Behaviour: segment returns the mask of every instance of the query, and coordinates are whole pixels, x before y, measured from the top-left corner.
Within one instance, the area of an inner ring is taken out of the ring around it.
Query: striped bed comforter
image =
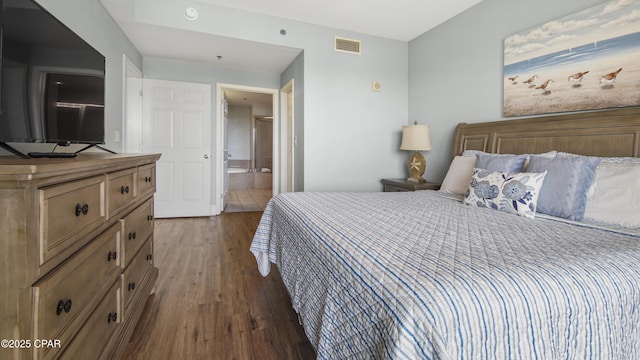
[[[468,206],[432,191],[397,193],[288,193],[274,197],[265,210],[251,246],[262,275],[267,276],[271,262],[277,266],[310,341],[321,359],[633,359],[640,358],[640,238],[609,231],[540,218],[533,220],[493,210]]]

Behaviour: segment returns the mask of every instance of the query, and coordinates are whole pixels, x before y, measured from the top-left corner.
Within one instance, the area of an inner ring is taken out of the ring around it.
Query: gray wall
[[[218,66],[214,64],[186,61],[154,57],[144,57],[143,62],[143,67],[144,77],[161,80],[180,81],[209,84],[212,86],[212,104],[216,103],[215,99],[217,99],[216,88],[216,83],[226,83],[238,85],[272,88],[276,89],[280,87],[280,79],[279,74],[238,70],[229,69]],[[215,109],[211,114],[215,113]]]
[[[106,71],[105,78],[106,93],[105,98],[105,127],[106,147],[117,152],[122,151],[122,143],[114,143],[115,130],[122,132],[123,118],[123,101],[122,97],[123,81],[123,53],[137,66],[142,68],[142,56],[125,35],[98,0],[37,0],[40,4],[105,56]],[[54,146],[51,144],[17,144],[16,147],[26,152],[31,151],[48,151]],[[76,145],[70,151],[81,147]],[[2,149],[0,154],[6,154]]]
[[[405,152],[398,151],[401,126],[407,124],[408,74],[408,43],[375,37],[231,9],[189,0],[136,0],[134,20],[147,24],[193,31],[304,50],[304,190],[354,190],[381,190],[380,178],[404,175]],[[332,45],[336,36],[362,40],[362,55],[355,55],[335,52]],[[199,15],[198,21],[187,21],[182,14],[187,6],[198,7]],[[382,92],[372,92],[372,81],[382,82]],[[159,73],[150,74],[149,63],[145,58],[144,76],[155,77]],[[280,29],[286,29],[287,36],[280,35]],[[278,85],[271,88],[279,88],[280,81],[278,73]]]
[[[232,160],[251,160],[251,147],[250,142],[252,137],[251,134],[251,116],[252,114],[250,106],[232,106],[228,106],[227,143],[227,147]]]
[[[297,168],[304,173],[295,175],[305,190],[331,190],[376,191],[381,189],[380,178],[405,176],[406,153],[398,150],[401,126],[408,123],[408,43],[224,8],[200,2],[196,3],[200,14],[200,21],[188,22],[182,14],[187,6],[195,6],[191,0],[135,0],[135,4],[128,7],[134,13],[131,19],[153,25],[201,32],[304,50],[304,65],[294,62],[296,77],[302,72],[304,84],[302,115],[296,117],[304,120],[299,151],[304,155],[304,166]],[[144,73],[145,77],[169,80],[211,83],[220,82],[271,88],[279,88],[281,84],[280,74],[265,74],[218,69],[210,65],[155,58],[142,58],[105,10],[98,0],[41,0],[44,5],[107,57],[107,86],[106,125],[107,146],[119,152],[123,144],[113,142],[115,129],[122,131],[122,54],[127,54]],[[335,52],[333,46],[335,36],[362,40],[362,55],[354,55]],[[374,80],[382,83],[382,92],[372,92],[371,85]],[[287,29],[287,36],[279,35],[282,28]]]
[[[471,123],[504,119],[502,115],[503,89],[503,41],[508,36],[546,22],[592,6],[602,2],[597,0],[567,0],[563,1],[545,0],[533,1],[515,0],[485,0],[472,8],[432,30],[409,42],[409,118],[425,119],[431,125],[433,150],[425,153],[427,160],[426,179],[441,181],[444,177],[450,161],[452,136],[457,122]]]

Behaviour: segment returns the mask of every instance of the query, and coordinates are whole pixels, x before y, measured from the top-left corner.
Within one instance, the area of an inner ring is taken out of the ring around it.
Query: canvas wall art
[[[539,114],[634,106],[640,105],[640,0],[613,0],[507,37],[504,42],[504,117]]]

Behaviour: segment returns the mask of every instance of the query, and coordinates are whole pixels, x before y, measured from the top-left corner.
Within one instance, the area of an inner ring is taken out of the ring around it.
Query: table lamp
[[[408,161],[408,165],[410,176],[407,180],[413,182],[422,183],[427,181],[422,177],[426,168],[426,160],[424,157],[419,151],[431,150],[432,146],[431,146],[429,126],[427,125],[418,125],[416,121],[413,125],[407,125],[403,126],[402,139],[400,149],[413,151],[410,156]]]

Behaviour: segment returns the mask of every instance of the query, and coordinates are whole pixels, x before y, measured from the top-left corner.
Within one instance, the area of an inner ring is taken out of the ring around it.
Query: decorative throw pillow
[[[586,194],[592,182],[593,177],[600,160],[595,157],[586,157],[548,158],[537,156],[532,156],[529,162],[528,171],[533,172],[548,171],[538,201],[538,212],[558,217],[579,221],[583,219],[586,202]]]
[[[464,201],[465,204],[481,207],[486,207],[530,218],[535,218],[537,200],[547,172],[534,173],[494,172],[482,169],[475,168],[473,172],[471,181],[467,190]]]
[[[525,163],[529,156],[526,154],[517,155],[511,154],[495,154],[472,150],[463,151],[463,156],[476,156],[476,160],[475,167],[491,171],[510,172],[522,172]]]
[[[440,190],[441,191],[446,193],[464,196],[465,193],[469,185],[473,171],[476,159],[475,157],[455,156],[442,183]]]
[[[554,158],[557,156],[558,152],[554,150],[542,153],[530,154],[526,154],[527,158],[524,164],[522,172],[528,172],[528,164],[532,156],[540,156],[548,158]]]

